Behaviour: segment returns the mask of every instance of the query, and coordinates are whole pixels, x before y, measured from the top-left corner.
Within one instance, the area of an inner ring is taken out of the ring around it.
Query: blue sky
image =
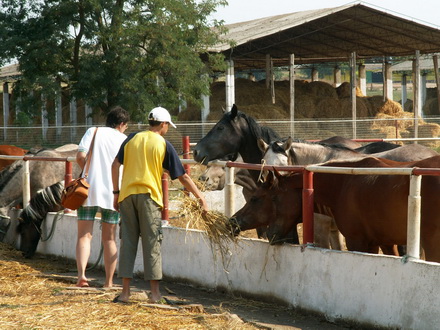
[[[227,24],[245,21],[275,15],[308,10],[333,7],[353,3],[353,1],[335,0],[308,0],[304,1],[292,0],[229,0],[229,5],[226,7],[220,7],[217,12],[213,17],[217,19],[223,19]],[[371,0],[361,2],[365,4],[371,5],[380,10],[388,12],[394,15],[398,14],[402,15],[406,18],[414,19],[423,23],[430,23],[430,25],[435,25],[440,29],[440,0],[421,0],[417,1],[411,0]]]

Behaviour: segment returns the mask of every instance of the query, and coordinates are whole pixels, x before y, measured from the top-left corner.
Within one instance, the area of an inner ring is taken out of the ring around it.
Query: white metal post
[[[416,175],[410,175],[410,190],[408,198],[408,220],[407,231],[407,255],[414,258],[420,258],[420,235],[421,213],[421,184],[422,176]]]
[[[227,60],[227,66],[228,64],[226,75],[226,111],[231,111],[232,107],[235,102],[235,79],[234,68],[234,64],[233,60],[229,60],[228,62]]]
[[[225,167],[225,214],[227,217],[231,217],[235,212],[235,185],[234,180],[235,182],[234,168],[232,167]]]
[[[24,168],[22,181],[23,183],[23,207],[24,207],[29,204],[31,192],[30,194],[30,176],[29,161],[24,161]]]

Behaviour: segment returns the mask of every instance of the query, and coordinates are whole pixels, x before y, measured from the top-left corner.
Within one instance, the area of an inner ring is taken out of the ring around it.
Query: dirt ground
[[[153,329],[326,329],[350,329],[348,325],[331,323],[321,316],[303,312],[278,303],[260,301],[181,283],[165,280],[161,282],[161,292],[173,305],[154,305],[148,303],[148,287],[143,279],[137,277],[133,280],[132,294],[133,302],[128,304],[118,304],[110,302],[121,290],[121,283],[118,278],[113,289],[103,289],[104,273],[102,269],[92,269],[87,272],[90,282],[90,288],[75,288],[76,278],[74,261],[38,254],[32,259],[24,259],[19,252],[0,242],[0,328],[46,329],[61,328],[77,329],[115,328],[122,329],[138,328]]]

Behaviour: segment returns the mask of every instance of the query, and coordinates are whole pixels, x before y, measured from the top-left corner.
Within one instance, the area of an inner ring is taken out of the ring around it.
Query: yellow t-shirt
[[[150,197],[159,205],[163,208],[162,185],[162,180],[163,168],[169,170],[172,180],[185,173],[179,157],[173,146],[160,135],[149,130],[129,135],[122,145],[117,156],[119,161],[124,165],[121,185],[119,197],[119,202],[123,201],[128,196],[134,194],[150,194]]]

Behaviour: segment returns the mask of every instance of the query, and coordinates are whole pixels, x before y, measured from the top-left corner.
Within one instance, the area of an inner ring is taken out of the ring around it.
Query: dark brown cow
[[[13,156],[22,156],[26,154],[27,150],[17,147],[13,145],[0,145],[0,155]],[[4,159],[0,159],[0,171],[4,169],[6,167],[12,164],[15,160]]]
[[[347,249],[356,251],[378,253],[378,246],[406,245],[407,231],[407,214],[409,187],[409,177],[405,175],[355,175],[314,173],[314,204],[324,206],[333,215],[339,229],[346,239]],[[270,225],[267,233],[270,241],[276,242],[283,238],[284,233],[301,220],[302,212],[302,174],[270,176],[263,186],[259,188],[249,202],[230,219],[236,231],[249,229],[259,225]],[[440,202],[440,178],[436,176],[425,176],[422,180],[421,194],[422,198],[421,215],[421,242],[427,260],[440,262],[440,213],[438,209]],[[370,157],[359,160],[345,161],[333,161],[322,165],[344,167],[413,168],[440,168],[440,155],[419,161],[409,162],[398,162]]]

